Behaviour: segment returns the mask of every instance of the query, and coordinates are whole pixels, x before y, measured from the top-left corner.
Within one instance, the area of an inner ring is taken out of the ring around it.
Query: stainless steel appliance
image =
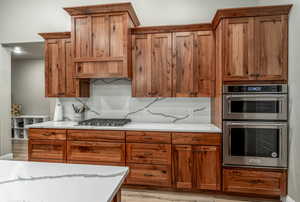
[[[242,120],[240,119],[249,120],[287,120],[288,114],[288,90],[286,84],[270,84],[256,85],[250,84],[252,85],[228,85],[224,87],[223,102],[223,118],[229,120]]]
[[[223,157],[223,161],[225,165],[259,166],[276,167],[287,167],[288,157],[288,147],[287,149],[288,141],[288,126],[287,122],[258,122],[224,121],[224,140]]]
[[[90,119],[83,121],[82,121],[78,123],[79,125],[88,126],[118,126],[122,126],[126,125],[126,124],[131,122],[131,120],[129,119],[98,119],[94,118],[96,119]]]
[[[223,161],[224,165],[259,167],[269,167],[286,168],[288,164],[288,86],[284,84],[252,84],[248,85],[228,85],[224,86],[223,97]]]

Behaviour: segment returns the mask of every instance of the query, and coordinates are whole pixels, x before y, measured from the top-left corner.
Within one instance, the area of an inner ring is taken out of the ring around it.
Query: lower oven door
[[[288,116],[288,98],[287,94],[262,94],[240,95],[236,95],[228,94],[223,96],[223,105],[224,103],[223,118],[226,119],[230,119],[235,120],[233,119],[256,120],[287,120]]]
[[[223,139],[224,137],[223,157],[223,161],[224,165],[258,166],[275,167],[287,168],[288,146],[288,124],[283,122],[236,122],[228,121],[224,123],[224,132]]]

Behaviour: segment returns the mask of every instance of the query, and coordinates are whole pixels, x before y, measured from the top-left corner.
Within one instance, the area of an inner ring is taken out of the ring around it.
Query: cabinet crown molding
[[[72,7],[68,7],[63,9],[68,12],[70,16],[84,15],[95,14],[108,13],[123,12],[127,12],[132,20],[135,26],[139,26],[140,24],[140,22],[131,3],[113,3],[113,4],[93,5],[88,6]]]
[[[249,7],[233,8],[221,9],[217,10],[217,11],[212,22],[212,26],[215,30],[220,21],[224,18],[230,18],[245,17],[249,17],[277,15],[288,15],[293,5],[292,4],[288,4],[289,5],[264,6],[258,7]]]
[[[171,25],[153,26],[149,26],[132,28],[131,31],[132,34],[149,34],[162,33],[179,32],[198,31],[211,31],[212,29],[212,25],[209,23],[203,23],[201,24],[197,24],[179,25]]]
[[[49,33],[38,33],[38,35],[39,35],[45,39],[47,40],[48,39],[62,39],[66,38],[66,39],[71,37],[71,33],[69,32],[51,32]]]

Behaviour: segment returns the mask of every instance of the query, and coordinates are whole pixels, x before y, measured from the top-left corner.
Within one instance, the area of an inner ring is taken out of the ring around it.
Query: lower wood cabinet
[[[125,162],[125,144],[123,143],[118,143],[98,142],[76,141],[68,141],[67,144],[67,160],[70,161],[79,161],[100,162]]]
[[[66,141],[60,140],[29,140],[29,145],[28,149],[29,157],[29,161],[37,161],[56,162],[64,162],[66,158]]]
[[[182,189],[188,189],[211,190],[221,190],[221,173],[220,146],[206,146],[184,145],[173,145],[173,179],[175,188]]]
[[[226,192],[242,193],[249,194],[261,195],[274,196],[282,196],[286,195],[286,191],[287,183],[286,184],[287,176],[286,171],[275,171],[263,169],[256,169],[234,168],[223,168],[223,191]]]
[[[128,164],[126,165],[130,167],[130,172],[127,178],[126,183],[130,185],[144,185],[162,187],[171,187],[172,182],[171,171],[171,166],[165,165],[158,165],[132,164]]]

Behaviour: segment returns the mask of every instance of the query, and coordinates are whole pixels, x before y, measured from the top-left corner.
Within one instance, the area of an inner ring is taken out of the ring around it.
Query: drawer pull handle
[[[144,139],[148,140],[152,140],[152,137],[144,137]]]
[[[263,181],[258,179],[259,180],[251,180],[250,183],[252,184],[256,184],[263,183]]]
[[[145,177],[153,177],[153,175],[151,174],[144,174]]]
[[[47,136],[55,135],[55,133],[51,132],[53,133],[45,133],[42,135]]]

